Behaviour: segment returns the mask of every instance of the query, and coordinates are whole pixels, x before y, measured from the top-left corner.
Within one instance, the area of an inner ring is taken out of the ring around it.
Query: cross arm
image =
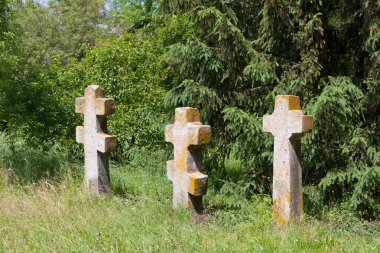
[[[197,125],[189,123],[188,125],[189,133],[189,145],[201,145],[210,144],[211,142],[211,126],[207,125]]]
[[[300,110],[295,110],[281,116],[277,115],[264,115],[263,122],[263,132],[269,132],[275,135],[282,132],[287,132],[291,134],[302,133],[308,132],[313,129],[313,116],[308,115],[304,115]]]
[[[288,128],[291,133],[303,133],[311,131],[313,128],[314,121],[313,116],[309,115],[305,115],[300,111],[292,111],[291,113],[293,117],[292,118],[290,122],[291,122]]]
[[[97,149],[99,152],[106,153],[115,150],[117,145],[117,136],[103,133],[97,133]]]
[[[174,179],[175,168],[174,164],[174,160],[168,160],[167,163],[167,176],[170,181],[173,181]]]
[[[305,115],[303,118],[303,132],[307,132],[311,131],[314,127],[314,117],[310,115]]]
[[[207,184],[208,176],[198,171],[197,172],[187,173],[188,187],[188,193],[192,194],[190,195],[198,196],[206,194],[207,188]]]
[[[95,109],[96,116],[97,115],[108,115],[112,114],[115,110],[115,104],[113,99],[111,98],[96,98]]]
[[[76,142],[80,144],[84,144],[84,127],[82,126],[77,126],[76,129]]]
[[[263,118],[263,130],[264,132],[268,132],[273,133],[273,132],[275,128],[273,127],[274,121],[275,121],[273,116],[271,115],[264,115]]]
[[[75,113],[83,114],[85,109],[85,99],[84,97],[80,97],[75,99]]]
[[[165,129],[165,141],[168,142],[173,143],[173,130],[174,126],[172,123],[171,125],[167,125]]]

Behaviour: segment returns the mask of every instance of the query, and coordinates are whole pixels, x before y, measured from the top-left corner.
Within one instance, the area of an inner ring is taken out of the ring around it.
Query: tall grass
[[[195,216],[185,210],[172,210],[172,184],[166,177],[165,169],[166,153],[162,151],[152,152],[145,150],[130,150],[128,158],[130,162],[121,164],[110,164],[112,196],[91,196],[82,190],[82,177],[76,175],[73,170],[83,173],[82,166],[73,165],[68,152],[57,144],[50,147],[40,148],[26,147],[22,141],[10,142],[3,138],[0,147],[0,160],[3,167],[0,179],[0,252],[380,252],[380,223],[363,221],[341,208],[322,213],[320,221],[306,214],[302,223],[290,225],[286,230],[272,224],[270,196],[262,195],[252,195],[247,198],[247,187],[238,183],[225,183],[221,189],[216,190],[211,186],[205,198],[205,214]],[[9,178],[4,171],[13,171],[14,176]]]
[[[41,143],[40,145],[30,146],[24,139],[13,136],[7,136],[1,133],[0,138],[0,164],[1,168],[5,169],[10,177],[9,179],[20,183],[35,182],[43,178],[60,178],[67,174],[68,170],[77,166],[72,157],[68,149],[58,143]]]
[[[319,221],[306,217],[300,224],[292,225],[286,230],[272,224],[270,200],[265,196],[254,196],[250,201],[233,194],[228,190],[215,192],[211,189],[205,199],[206,211],[202,216],[194,216],[186,210],[172,210],[171,190],[173,186],[166,178],[162,163],[155,172],[140,167],[122,166],[111,166],[112,190],[117,189],[118,195],[98,197],[90,196],[83,191],[81,181],[69,176],[59,184],[52,184],[43,180],[32,186],[27,185],[22,187],[4,182],[0,188],[0,252],[175,252],[380,252],[380,228],[378,224],[368,224],[364,226],[360,223],[350,227],[324,221]],[[240,204],[235,206],[228,204],[234,201]]]

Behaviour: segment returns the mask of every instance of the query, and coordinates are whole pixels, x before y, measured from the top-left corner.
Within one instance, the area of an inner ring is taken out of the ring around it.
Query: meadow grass
[[[39,183],[22,186],[7,183],[2,179],[0,186],[0,252],[380,252],[380,229],[369,229],[365,226],[354,224],[347,226],[336,226],[325,221],[318,221],[308,216],[299,224],[283,229],[272,223],[270,203],[267,197],[256,196],[250,200],[228,199],[232,196],[218,194],[211,190],[205,198],[206,210],[203,216],[194,216],[186,210],[172,210],[171,183],[167,180],[162,168],[156,171],[127,167],[126,168],[113,166],[111,176],[114,195],[99,197],[90,196],[82,190],[80,179],[69,176],[59,182],[40,181]],[[223,206],[223,200],[240,202],[235,208]]]

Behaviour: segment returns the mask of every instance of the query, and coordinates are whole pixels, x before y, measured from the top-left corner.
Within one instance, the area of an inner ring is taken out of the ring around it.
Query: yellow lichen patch
[[[283,212],[281,208],[281,205],[278,200],[274,200],[273,203],[273,220],[277,223],[283,226],[287,225],[287,221],[286,217],[283,216]]]
[[[188,124],[190,130],[189,133],[188,145],[203,145],[211,143],[211,128],[210,126],[196,125],[192,124]]]
[[[187,159],[187,149],[182,149],[184,150],[179,151],[177,161],[178,170],[182,172],[186,171],[187,167],[186,165]]]
[[[275,101],[275,109],[286,110],[299,110],[301,109],[300,105],[300,101],[299,97],[295,96],[286,95],[282,95],[280,96],[276,96]]]
[[[314,121],[313,116],[309,115],[306,115],[302,117],[302,130],[303,132],[307,132],[313,129],[314,125]]]
[[[199,122],[200,120],[200,114],[198,110],[194,108],[177,108],[175,114],[175,119],[176,123],[185,124],[191,122]]]
[[[194,172],[188,174],[189,179],[188,192],[193,195],[197,196],[205,194],[205,190],[206,190],[208,176],[203,174],[199,172]]]
[[[210,128],[200,128],[199,132],[198,139],[200,145],[203,145],[211,143],[211,133]]]

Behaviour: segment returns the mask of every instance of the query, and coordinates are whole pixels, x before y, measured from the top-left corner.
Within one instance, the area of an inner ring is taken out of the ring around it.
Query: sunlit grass
[[[308,218],[300,224],[291,226],[285,230],[272,224],[269,198],[256,197],[249,201],[242,200],[238,208],[218,208],[212,198],[221,198],[210,191],[205,201],[208,208],[202,217],[196,217],[184,210],[172,211],[171,200],[171,184],[165,177],[164,173],[119,167],[112,169],[113,190],[118,193],[112,196],[96,197],[90,196],[81,190],[80,180],[69,177],[61,183],[51,183],[44,181],[37,184],[25,186],[10,185],[3,182],[0,187],[0,250],[6,252],[138,252],[305,252],[380,252],[379,232],[367,233],[363,228],[359,231],[340,229],[323,222]]]

